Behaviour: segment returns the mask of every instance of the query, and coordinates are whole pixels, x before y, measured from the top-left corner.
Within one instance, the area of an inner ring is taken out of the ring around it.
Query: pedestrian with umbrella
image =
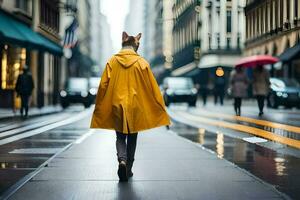
[[[249,81],[248,80],[247,76],[244,72],[243,68],[241,66],[237,66],[234,71],[232,71],[230,78],[230,83],[232,95],[234,98],[234,109],[237,116],[240,116],[241,114],[242,97],[243,98],[245,98],[247,95],[247,90]]]
[[[259,116],[261,116],[265,113],[263,111],[266,97],[268,96],[270,84],[270,80],[269,72],[261,65],[260,65],[253,69],[253,83],[252,81],[253,94],[256,98],[257,100],[259,111]]]
[[[254,67],[252,84],[253,94],[256,98],[257,100],[259,111],[259,116],[261,116],[265,113],[263,111],[264,107],[264,103],[267,96],[269,92],[270,82],[270,77],[269,72],[262,66],[268,64],[273,64],[279,61],[279,59],[268,55],[255,55],[257,56],[252,56],[241,59],[236,65],[236,67],[242,66],[243,67]]]

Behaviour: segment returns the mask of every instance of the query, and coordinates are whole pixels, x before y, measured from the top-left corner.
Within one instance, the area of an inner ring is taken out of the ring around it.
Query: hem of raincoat
[[[124,134],[134,134],[138,132],[147,130],[160,127],[170,125],[170,122],[165,123],[159,124],[155,126],[147,127],[131,131],[130,133],[126,132],[124,132],[121,130],[116,129],[112,127],[92,127],[91,125],[90,129],[103,129],[112,130],[120,132]]]

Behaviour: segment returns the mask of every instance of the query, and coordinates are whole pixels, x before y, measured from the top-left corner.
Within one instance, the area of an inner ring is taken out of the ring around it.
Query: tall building
[[[297,78],[300,82],[300,62],[299,58],[300,52],[300,29],[299,31],[300,23],[300,0],[248,0],[245,10],[246,18],[246,32],[245,55],[267,54],[279,57],[282,62],[271,67],[271,76],[287,77]]]
[[[173,66],[171,74],[173,76],[179,76],[186,75],[190,72],[196,69],[199,62],[200,56],[200,39],[201,41],[200,26],[201,20],[200,15],[201,1],[197,0],[176,0],[173,9],[174,24],[173,31]]]
[[[100,28],[101,26],[100,41],[101,45],[98,47],[100,50],[99,61],[100,59],[100,68],[102,71],[105,67],[107,62],[114,53],[113,48],[113,44],[111,36],[110,25],[108,24],[106,16],[102,14],[100,14]]]
[[[216,75],[216,69],[223,70],[225,74],[225,78],[228,78],[229,72],[233,67],[237,60],[241,58],[241,50],[243,46],[245,31],[245,21],[244,12],[245,0],[189,0],[183,1],[177,0],[173,8],[173,14],[175,19],[173,31],[174,39],[173,54],[174,58],[173,65],[173,69],[171,75],[176,76],[192,76],[195,82],[200,83],[200,85],[207,84],[212,85]]]
[[[95,64],[93,67],[92,71],[92,75],[95,76],[100,76],[102,71],[105,67],[107,61],[111,56],[113,53],[112,41],[110,31],[110,27],[107,21],[107,20],[106,16],[101,13],[100,8],[100,0],[91,0],[91,40],[90,40],[92,52],[91,50],[91,58],[94,60]]]
[[[145,33],[144,42],[144,51],[145,57],[150,63],[153,72],[159,82],[161,82],[161,79],[168,74],[169,70],[172,66],[173,56],[172,58],[172,53],[173,39],[172,35],[173,25],[173,17],[172,8],[175,0],[156,0],[154,1],[145,1],[145,14],[144,29]]]
[[[127,31],[129,35],[136,35],[139,33],[144,33],[144,0],[134,0],[130,0],[129,5],[129,12],[126,17],[125,20],[125,31]],[[139,49],[139,53],[140,55],[144,55],[144,38],[142,34],[141,43]]]
[[[152,14],[155,13],[155,9],[156,1],[144,1],[144,31],[143,35],[144,51],[144,57],[149,61],[153,59],[154,57],[155,31],[156,23],[156,15]]]
[[[92,52],[94,51],[91,46],[92,44],[92,31],[97,23],[92,23],[92,16],[95,12],[92,12],[92,3],[98,3],[91,0],[62,0],[61,2],[64,6],[65,11],[63,17],[62,24],[63,30],[62,34],[64,38],[64,49],[66,53],[68,58],[66,62],[68,76],[75,77],[88,77],[92,75],[92,67],[96,64],[92,58]]]
[[[61,82],[61,77],[62,71],[61,64],[62,48],[60,45],[59,27],[60,21],[60,11],[58,2],[49,0],[2,0],[0,3],[0,53],[0,77],[1,81],[0,94],[0,107],[7,107],[16,108],[20,106],[20,100],[14,91],[17,78],[21,72],[25,64],[29,66],[34,79],[35,87],[33,92],[32,105],[41,107],[45,105],[52,105],[58,103],[58,93]]]

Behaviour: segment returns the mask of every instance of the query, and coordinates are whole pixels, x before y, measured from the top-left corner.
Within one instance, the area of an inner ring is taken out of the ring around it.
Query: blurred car
[[[191,106],[196,106],[197,96],[198,91],[195,87],[192,79],[187,77],[168,77],[163,80],[163,95],[166,106],[170,106],[170,103],[182,102],[186,102]]]
[[[89,92],[91,95],[91,101],[94,102],[95,102],[96,97],[98,90],[99,85],[100,85],[101,78],[96,77],[92,77],[90,78],[89,79]]]
[[[92,104],[92,100],[91,95],[89,91],[89,86],[88,79],[86,78],[69,78],[66,82],[65,89],[61,91],[60,92],[60,98],[62,107],[64,108],[68,107],[71,103],[82,103],[86,108],[90,106]]]
[[[271,82],[270,88],[269,101],[269,105],[273,108],[277,108],[278,106],[283,105],[287,107],[291,107],[295,106],[300,107],[300,84],[294,79],[271,78],[270,78],[270,84]]]

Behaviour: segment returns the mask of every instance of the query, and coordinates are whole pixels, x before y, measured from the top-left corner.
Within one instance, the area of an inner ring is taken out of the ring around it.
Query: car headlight
[[[82,91],[81,94],[82,97],[87,97],[88,96],[88,92],[84,91]]]
[[[90,94],[95,95],[97,94],[97,89],[96,88],[92,88],[89,90]]]
[[[287,93],[283,93],[282,96],[283,98],[287,98],[288,96],[288,94]]]
[[[197,89],[196,88],[192,88],[192,90],[191,90],[193,94],[197,94]]]
[[[66,97],[67,96],[67,92],[63,90],[60,92],[60,96],[62,97]]]
[[[172,95],[173,94],[172,90],[168,89],[166,91],[167,96],[168,95]]]

